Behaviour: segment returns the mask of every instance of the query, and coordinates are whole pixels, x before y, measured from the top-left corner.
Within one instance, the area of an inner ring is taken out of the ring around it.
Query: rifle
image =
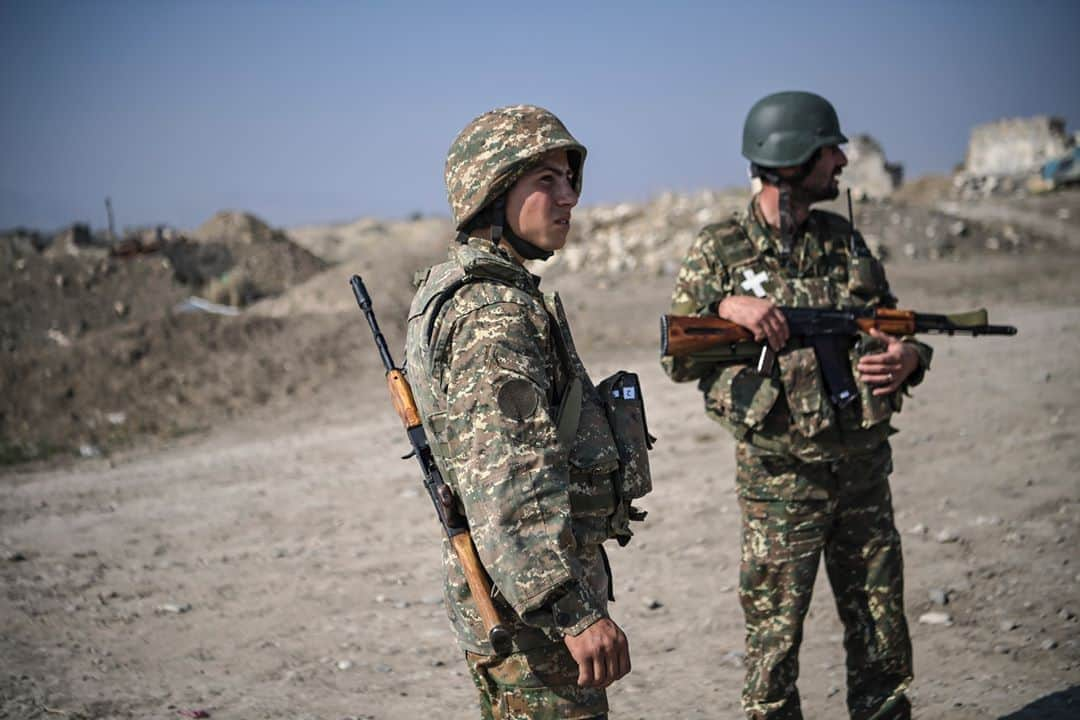
[[[424,485],[434,505],[439,519],[461,564],[466,579],[493,648],[498,655],[508,655],[512,649],[510,632],[501,622],[493,603],[491,582],[480,561],[465,517],[458,509],[451,489],[443,480],[426,437],[411,388],[403,370],[395,365],[384,337],[378,327],[370,297],[360,277],[353,274],[350,283],[359,306],[367,318],[385,369],[392,402],[406,430],[412,449],[403,459],[413,456],[417,458],[424,476]]]
[[[919,334],[1016,335],[1017,327],[989,324],[986,309],[948,315],[920,313],[915,311],[867,307],[838,310],[780,307],[789,327],[791,337],[801,339],[805,344],[814,348],[831,401],[839,407],[845,407],[858,396],[847,358],[851,337],[874,328],[886,334],[901,336]],[[748,360],[758,355],[757,373],[770,376],[776,354],[766,343],[759,347],[748,329],[716,316],[684,316],[664,315],[661,319],[661,356],[683,357],[691,355],[703,360],[735,362]]]

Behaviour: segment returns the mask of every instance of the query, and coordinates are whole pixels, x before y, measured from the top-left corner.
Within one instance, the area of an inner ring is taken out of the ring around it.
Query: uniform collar
[[[449,253],[451,257],[464,267],[476,267],[483,268],[494,274],[507,279],[511,279],[532,288],[539,289],[540,277],[531,273],[513,259],[505,249],[493,245],[489,239],[473,236],[459,236],[458,242],[451,243]]]
[[[758,206],[757,195],[753,195],[750,201],[747,213],[747,221],[750,239],[757,247],[759,251],[770,251],[775,254],[780,255],[782,247],[779,231],[767,223]],[[810,241],[817,236],[817,213],[812,209],[805,221],[794,230],[791,244],[793,252],[797,252],[801,243]]]

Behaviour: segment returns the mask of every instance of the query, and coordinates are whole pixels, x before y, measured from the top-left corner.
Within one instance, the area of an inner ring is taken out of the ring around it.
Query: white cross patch
[[[763,271],[754,274],[751,269],[744,269],[743,273],[745,280],[740,286],[745,289],[753,292],[755,296],[762,298],[766,297],[766,293],[763,287],[763,282],[768,279],[767,273]]]

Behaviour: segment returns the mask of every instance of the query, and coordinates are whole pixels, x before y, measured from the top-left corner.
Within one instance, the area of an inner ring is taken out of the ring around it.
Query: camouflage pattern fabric
[[[840,410],[828,401],[814,351],[793,341],[780,354],[772,377],[760,377],[748,362],[720,362],[699,358],[663,358],[664,370],[676,381],[698,380],[709,416],[729,429],[738,440],[736,486],[743,518],[740,594],[746,621],[746,676],[742,705],[751,720],[801,719],[796,683],[802,627],[822,551],[844,629],[848,666],[848,707],[852,718],[881,720],[910,717],[905,693],[911,681],[911,649],[902,603],[902,563],[899,538],[894,526],[888,484],[891,461],[889,416],[900,408],[901,393],[879,399],[856,377],[860,400]],[[672,298],[672,313],[688,315],[715,314],[717,303],[732,293],[770,298],[778,305],[819,308],[871,306],[896,307],[883,270],[844,218],[815,209],[792,239],[790,256],[785,257],[778,233],[760,219],[753,200],[747,211],[702,230],[683,263]],[[853,369],[860,356],[881,351],[881,343],[866,334],[852,343],[849,355]],[[907,337],[919,353],[920,368],[909,377],[904,390],[920,383],[931,359],[930,347]]]
[[[742,442],[737,447],[737,481],[742,488],[757,488],[751,497],[740,497],[743,520],[740,574],[740,599],[746,619],[746,680],[742,694],[743,708],[752,720],[796,720],[802,718],[796,684],[802,630],[822,552],[838,611],[845,628],[844,643],[847,656],[848,706],[852,720],[908,718],[911,710],[905,694],[912,680],[912,652],[904,613],[901,544],[894,525],[888,481],[892,458],[887,444],[869,455],[858,455],[833,463],[802,463],[786,455],[769,454]],[[789,500],[788,487],[811,486],[821,491],[819,500]]]
[[[846,219],[832,213],[813,210],[792,243],[791,258],[785,259],[778,233],[759,218],[752,201],[750,208],[725,222],[703,228],[680,268],[672,300],[671,313],[685,315],[714,315],[716,306],[727,295],[754,295],[771,299],[777,305],[817,308],[873,306],[896,307],[880,262],[871,257],[861,237],[855,232],[856,256],[850,252],[852,230]],[[770,450],[788,452],[810,463],[841,458],[853,452],[868,452],[883,443],[892,431],[886,420],[902,406],[902,393],[875,398],[870,387],[855,377],[861,400],[838,412],[828,401],[813,349],[796,347],[793,341],[779,356],[779,368],[773,377],[760,377],[748,362],[725,364],[688,357],[662,359],[665,371],[677,382],[697,380],[704,395],[707,414],[737,435]],[[852,367],[861,356],[881,351],[881,343],[864,333],[849,348]],[[923,343],[907,339],[920,354],[920,368],[908,378],[905,389],[918,385],[931,360],[931,349]]]
[[[449,149],[445,169],[445,182],[456,228],[460,231],[486,205],[507,190],[530,166],[531,161],[552,150],[567,149],[573,173],[574,190],[580,195],[582,184],[582,172],[586,150],[570,133],[557,117],[545,109],[529,105],[518,105],[495,109],[476,118],[463,129]]]
[[[605,690],[595,688],[584,688],[577,685],[578,667],[564,644],[560,643],[527,652],[514,653],[504,658],[465,653],[472,679],[480,695],[481,717],[485,720],[558,720],[569,718],[605,720],[608,706]]]
[[[471,238],[464,244],[452,244],[449,260],[428,270],[410,309],[406,343],[408,376],[437,461],[468,519],[481,561],[493,581],[495,607],[511,632],[514,649],[524,657],[560,652],[565,634],[576,634],[606,615],[610,586],[602,543],[612,536],[616,502],[613,481],[620,460],[600,399],[576,351],[558,295],[541,293],[538,279],[482,238]],[[445,597],[449,616],[462,649],[496,661],[456,555],[444,539]],[[582,388],[580,408],[565,408],[565,391],[576,377]],[[521,686],[517,695],[527,704],[544,695]],[[584,694],[592,715],[598,714],[595,696]],[[559,420],[572,410],[577,422],[569,427]]]

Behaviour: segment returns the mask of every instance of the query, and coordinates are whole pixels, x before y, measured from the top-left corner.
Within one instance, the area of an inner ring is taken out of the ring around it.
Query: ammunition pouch
[[[617,498],[615,513],[612,517],[612,533],[621,545],[625,545],[633,534],[629,527],[630,521],[643,521],[647,513],[632,506],[632,501],[642,497],[652,491],[652,485],[648,454],[656,440],[648,431],[644,405],[639,379],[635,373],[620,370],[600,382],[597,388],[619,456],[619,464],[616,472],[615,487]]]
[[[730,365],[722,368],[719,373],[702,382],[705,398],[706,410],[740,440],[746,437],[749,431],[761,428],[780,395],[780,387],[772,378],[759,375],[754,368],[747,365]]]
[[[868,301],[877,298],[890,297],[883,267],[877,259],[869,255],[851,256],[849,263],[848,289],[852,296]],[[861,411],[860,427],[866,429],[885,421],[895,412],[899,412],[902,402],[902,393],[898,392],[885,396],[873,396],[873,388],[861,381],[855,372],[855,379],[860,401]],[[867,355],[884,351],[885,343],[872,337],[866,333],[860,332],[857,340],[853,345],[850,352],[851,367],[855,368],[860,358]]]
[[[558,412],[558,432],[560,443],[569,448],[567,459],[570,509],[574,534],[579,546],[599,545],[609,538],[608,520],[617,512],[618,502],[615,477],[619,464],[619,456],[602,403],[591,383],[575,376],[567,384]]]
[[[886,291],[887,287],[884,270],[880,262],[875,258],[869,255],[862,256],[851,256],[848,265],[848,290],[850,294],[863,300],[869,300]]]
[[[780,376],[787,400],[792,424],[799,433],[806,437],[813,437],[835,424],[835,414],[825,386],[816,351],[813,347],[803,347],[782,353],[778,357]]]
[[[899,412],[902,401],[902,392],[898,391],[884,396],[874,396],[872,387],[859,379],[856,372],[856,386],[858,390],[861,409],[860,428],[867,429],[889,419],[894,412]],[[862,356],[878,353],[884,351],[886,346],[884,342],[873,337],[866,333],[860,332],[858,339],[853,345],[850,354],[852,369],[856,366]]]

